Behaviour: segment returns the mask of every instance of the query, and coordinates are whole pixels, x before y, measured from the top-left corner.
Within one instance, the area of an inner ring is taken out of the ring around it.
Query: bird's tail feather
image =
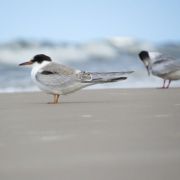
[[[103,73],[96,72],[90,73],[92,72],[81,72],[81,82],[86,83],[103,83],[116,82],[118,81],[127,79],[128,78],[123,75],[127,74],[126,75],[131,73],[134,71],[128,71],[126,72],[101,72]]]
[[[122,80],[124,80],[128,78],[126,77],[118,77],[116,78],[107,78],[109,79],[105,78],[107,79],[102,78],[94,79],[91,80],[92,83],[102,83],[115,82]]]

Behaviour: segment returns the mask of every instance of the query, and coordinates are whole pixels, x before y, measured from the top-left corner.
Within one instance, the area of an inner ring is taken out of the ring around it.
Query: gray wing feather
[[[120,80],[125,80],[126,78],[127,77],[122,76],[126,74],[126,75],[131,73],[134,71],[128,71],[126,72],[82,72],[78,74],[78,78],[81,82],[86,83],[103,83],[114,82]]]
[[[152,68],[153,68],[155,72],[158,72],[158,74],[166,74],[177,71],[178,70],[180,70],[180,60],[176,59],[172,57],[163,55],[162,54],[160,55],[156,58],[156,61],[152,64]]]
[[[60,65],[55,63],[51,63],[51,64],[42,69],[42,71],[37,73],[36,78],[38,81],[47,86],[53,86],[57,87],[65,85],[72,84],[76,82],[85,83],[95,84],[96,83],[115,82],[115,81],[122,80],[126,79],[126,77],[123,77],[123,75],[132,73],[134,71],[120,72],[87,72],[83,71],[76,73],[76,70],[63,65]]]
[[[66,66],[57,64],[58,63],[52,63],[44,67],[41,71],[37,73],[36,77],[37,81],[38,81],[47,86],[60,86],[75,80],[76,78],[75,73],[75,69],[70,68]]]
[[[74,80],[75,78],[72,76],[63,75],[55,74],[48,75],[44,75],[40,73],[37,73],[36,77],[38,81],[47,86],[60,86],[65,85],[65,84],[70,82]]]
[[[43,68],[42,71],[48,71],[58,74],[67,75],[71,75],[75,73],[75,69],[68,67],[64,65],[61,65],[56,63],[52,63],[48,65]]]

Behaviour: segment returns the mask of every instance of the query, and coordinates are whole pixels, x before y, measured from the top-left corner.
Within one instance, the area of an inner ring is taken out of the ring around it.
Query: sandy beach
[[[61,103],[57,105],[52,105],[46,103],[52,100],[52,96],[41,93],[0,94],[0,179],[3,180],[180,180],[180,89],[176,88],[166,90],[156,89],[120,89],[98,90],[83,90],[70,95],[60,97]]]

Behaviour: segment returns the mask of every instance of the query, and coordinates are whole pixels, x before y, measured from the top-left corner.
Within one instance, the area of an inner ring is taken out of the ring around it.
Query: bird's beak
[[[148,76],[150,76],[150,72],[149,65],[146,66],[146,67],[148,74]]]
[[[33,63],[31,59],[30,61],[19,64],[19,66],[30,65],[34,64]]]

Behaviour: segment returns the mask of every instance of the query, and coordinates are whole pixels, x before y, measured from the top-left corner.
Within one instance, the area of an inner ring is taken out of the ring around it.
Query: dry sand
[[[153,89],[118,89],[116,90],[84,90],[61,98],[61,104],[55,105],[45,104],[53,98],[42,93],[0,94],[0,180],[180,180],[180,89],[171,89],[167,90]]]

